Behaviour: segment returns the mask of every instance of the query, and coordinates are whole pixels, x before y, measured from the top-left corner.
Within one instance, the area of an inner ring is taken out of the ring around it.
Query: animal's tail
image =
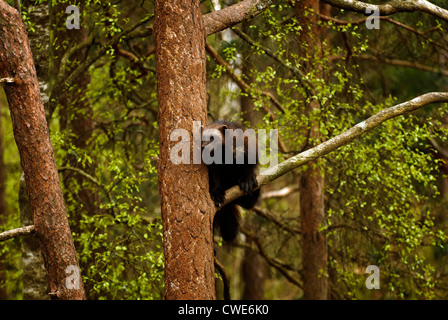
[[[236,237],[238,233],[239,226],[239,222],[241,218],[241,215],[239,210],[235,204],[229,203],[222,208],[216,212],[214,219],[214,228],[219,229],[220,234],[222,238],[225,242],[232,242]]]

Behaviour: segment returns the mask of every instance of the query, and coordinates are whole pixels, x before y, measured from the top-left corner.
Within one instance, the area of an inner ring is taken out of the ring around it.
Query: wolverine
[[[203,154],[209,151],[210,159],[203,158],[208,167],[209,177],[209,189],[210,195],[215,204],[219,209],[216,213],[213,224],[214,228],[219,230],[220,235],[225,242],[232,242],[237,237],[241,215],[237,205],[247,209],[252,209],[260,197],[260,189],[257,189],[258,185],[256,178],[258,162],[257,145],[255,134],[247,134],[250,132],[241,124],[223,120],[219,120],[207,126],[202,133],[202,144]],[[238,185],[245,194],[245,195],[223,206],[222,206],[225,201],[225,191],[230,188]]]

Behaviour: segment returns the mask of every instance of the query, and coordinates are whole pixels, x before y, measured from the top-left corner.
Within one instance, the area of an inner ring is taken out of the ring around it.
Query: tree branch
[[[54,97],[59,95],[65,86],[66,88],[73,85],[81,73],[86,72],[91,65],[105,54],[111,48],[135,30],[152,19],[154,15],[148,15],[140,21],[119,33],[101,47],[95,52],[90,55],[71,72],[65,79],[62,73],[58,74],[55,84],[50,93],[49,106],[49,114],[48,116],[50,119],[57,106],[57,101]],[[78,45],[64,55],[64,59],[68,59],[73,53],[89,44],[93,39],[88,39],[86,43]],[[61,67],[61,71],[65,68]]]
[[[391,15],[400,12],[410,12],[419,11],[424,12],[448,22],[448,10],[437,6],[425,0],[393,0],[379,5],[371,4],[355,0],[322,0],[325,2],[335,7],[368,15],[375,11],[379,11],[381,16]]]
[[[434,92],[424,94],[406,102],[384,109],[366,120],[361,122],[344,132],[314,147],[296,155],[284,161],[273,167],[266,170],[257,176],[258,187],[263,186],[294,169],[304,165],[337,149],[349,143],[358,137],[364,134],[388,120],[411,112],[430,104],[437,103],[448,103],[448,92]],[[243,195],[243,193],[238,186],[234,186],[226,191],[226,200],[222,205],[227,204]]]
[[[260,14],[277,0],[245,0],[220,10],[209,13],[203,16],[205,31],[207,36],[216,33]]]
[[[426,65],[424,65],[418,62],[414,61],[409,61],[398,59],[380,58],[372,55],[362,54],[357,57],[364,60],[368,60],[376,62],[382,62],[391,65],[402,67],[407,67],[428,72],[436,73],[437,74],[441,74],[446,77],[448,77],[448,70],[445,70],[440,68],[436,68]]]
[[[7,77],[9,78],[0,78],[0,83],[8,83],[10,84],[15,82],[14,79],[15,78],[11,78]]]
[[[30,226],[23,227],[10,230],[0,233],[0,242],[3,241],[9,240],[9,239],[17,237],[22,236],[33,234],[35,233],[34,225],[30,225]]]
[[[223,282],[224,290],[223,288],[224,294],[223,292],[224,298],[224,300],[231,300],[230,291],[230,278],[225,270],[224,266],[223,266],[215,256],[214,259],[215,268],[218,270],[222,278]]]
[[[260,89],[253,88],[247,83],[239,76],[235,74],[231,67],[219,54],[207,41],[206,43],[206,50],[213,58],[218,64],[224,67],[227,73],[231,78],[240,88],[240,89],[249,94],[251,98],[256,98],[251,91],[252,90],[258,93],[258,94],[266,96],[282,113],[287,112],[285,108],[271,92],[258,90]],[[263,108],[273,119],[273,113],[267,108]]]

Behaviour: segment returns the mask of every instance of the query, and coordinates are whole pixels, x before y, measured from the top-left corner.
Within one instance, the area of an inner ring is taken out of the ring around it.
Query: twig
[[[105,54],[112,47],[139,27],[151,20],[153,17],[153,15],[149,15],[137,23],[113,37],[111,40],[106,43],[100,48],[81,63],[64,79],[64,75],[61,71],[58,75],[54,86],[51,91],[50,103],[49,108],[49,116],[50,118],[56,108],[57,102],[54,96],[59,95],[61,90],[65,87],[69,87],[73,85],[81,73],[85,72],[91,65]],[[77,45],[76,50],[85,46],[82,44],[78,46]],[[75,52],[71,50],[68,56]],[[86,42],[89,43],[90,39]],[[61,68],[62,71],[65,68]]]
[[[25,236],[27,235],[34,234],[35,232],[34,224],[29,226],[23,227],[10,230],[0,233],[0,242],[3,241],[9,240],[9,239],[21,236]]]
[[[248,94],[251,99],[256,100],[257,98],[252,91],[252,90],[256,92],[269,98],[273,104],[277,106],[277,107],[282,113],[286,112],[282,104],[269,92],[256,89],[250,87],[246,82],[236,75],[230,66],[218,53],[215,49],[206,42],[206,49],[216,62],[225,68],[227,73],[232,79],[240,88],[240,89]],[[261,105],[262,109],[268,114],[273,122],[276,118],[275,115],[262,101]],[[284,143],[279,136],[279,146],[282,152],[288,153],[288,149]]]
[[[302,86],[307,92],[308,96],[310,95],[307,88],[303,82],[304,80],[311,88],[313,87],[312,83],[308,80],[306,78],[302,71],[290,63],[284,60],[278,55],[268,48],[263,46],[259,43],[254,40],[248,35],[242,31],[237,28],[232,28],[232,31],[245,41],[251,45],[257,48],[262,50],[270,57],[282,65],[293,73],[295,77],[299,80]]]
[[[59,174],[60,173],[64,171],[72,171],[77,173],[89,180],[93,183],[100,187],[104,192],[109,202],[112,202],[109,192],[104,185],[100,182],[94,177],[90,175],[84,171],[78,168],[67,166],[66,166],[58,169]]]
[[[14,0],[14,5],[15,9],[17,9],[20,14],[21,12],[21,5],[20,0]]]
[[[448,159],[448,151],[444,150],[445,149],[441,147],[434,138],[430,137],[429,139],[431,144],[437,151],[439,153],[446,159]]]
[[[248,238],[254,242],[258,250],[257,252],[264,258],[266,262],[277,270],[291,283],[295,285],[300,288],[303,287],[299,280],[295,278],[288,273],[288,270],[298,272],[293,268],[287,264],[274,257],[270,257],[264,249],[259,239],[244,228],[240,227],[241,232],[245,234]]]
[[[413,68],[419,70],[430,72],[438,74],[442,74],[443,76],[448,77],[448,70],[441,69],[432,67],[430,66],[424,65],[415,61],[409,61],[397,59],[381,58],[376,57],[371,55],[363,54],[362,54],[357,57],[364,60],[369,60],[377,62],[381,62],[392,65],[402,67],[408,67]]]
[[[224,267],[215,256],[214,259],[214,263],[216,268],[219,272],[223,280],[223,281],[224,289],[223,287],[224,295],[224,300],[231,300],[230,293],[230,278],[226,272],[224,268]]]
[[[13,78],[0,78],[0,83],[13,83],[15,82]]]
[[[253,88],[238,76],[235,73],[230,66],[219,54],[207,41],[206,43],[206,49],[213,58],[217,63],[225,68],[228,74],[237,85],[244,91],[249,94],[251,98],[255,98],[254,94],[251,92],[252,90],[256,92],[269,98],[274,105],[283,113],[286,113],[285,107],[274,97],[272,93],[265,91],[263,91]],[[270,118],[274,117],[272,111],[267,108],[262,108],[272,117]]]
[[[268,220],[281,228],[279,229],[285,230],[293,234],[301,234],[301,230],[299,228],[284,222],[277,218],[277,216],[269,212],[269,210],[262,208],[258,206],[256,206],[250,210],[254,212],[258,215]]]

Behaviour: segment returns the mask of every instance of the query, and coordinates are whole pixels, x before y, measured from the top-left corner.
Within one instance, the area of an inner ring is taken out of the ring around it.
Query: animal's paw
[[[249,177],[244,178],[246,179],[241,179],[238,184],[241,189],[242,189],[244,193],[248,193],[256,188],[258,185],[256,178],[256,176],[251,176]]]
[[[216,207],[221,207],[222,205],[225,201],[225,193],[223,190],[219,189],[215,189],[210,192],[211,197],[214,202]]]

